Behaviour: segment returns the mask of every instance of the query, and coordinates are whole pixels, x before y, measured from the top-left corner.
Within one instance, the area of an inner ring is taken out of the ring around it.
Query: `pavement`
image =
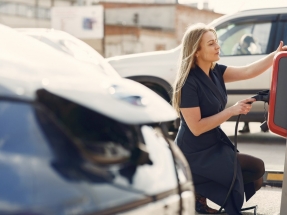
[[[277,187],[273,187],[265,186],[267,187],[263,187],[258,191],[256,193],[248,202],[244,202],[243,208],[245,208],[258,205],[257,206],[256,213],[258,215],[280,215],[281,199],[282,189]],[[207,204],[212,208],[219,209],[220,207],[214,203],[209,200],[207,200]],[[252,209],[253,210],[243,211],[242,214],[245,215],[254,215],[254,210]],[[198,214],[200,213],[195,213]]]

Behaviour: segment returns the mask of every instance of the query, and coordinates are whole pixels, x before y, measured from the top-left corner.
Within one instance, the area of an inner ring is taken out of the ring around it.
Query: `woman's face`
[[[197,60],[202,62],[211,63],[219,60],[221,58],[219,57],[220,51],[220,46],[218,45],[218,41],[216,37],[212,31],[207,31],[209,32],[204,33],[201,40],[200,45],[200,50],[196,52],[196,56]]]

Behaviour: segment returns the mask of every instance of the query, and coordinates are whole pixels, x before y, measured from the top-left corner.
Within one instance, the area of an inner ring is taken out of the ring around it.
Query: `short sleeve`
[[[198,91],[196,83],[191,77],[188,77],[188,78],[185,83],[183,87],[182,86],[181,95],[181,101],[180,108],[198,107],[199,106],[199,102]]]
[[[216,64],[217,70],[220,76],[223,76],[225,71],[227,67],[227,66],[220,64]]]

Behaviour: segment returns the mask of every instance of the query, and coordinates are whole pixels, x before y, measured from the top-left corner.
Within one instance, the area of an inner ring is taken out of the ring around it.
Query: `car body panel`
[[[41,28],[16,28],[16,30],[21,33],[32,37],[54,48],[71,56],[75,59],[86,63],[102,67],[96,71],[100,71],[101,71],[112,78],[119,78],[119,75],[113,68],[110,64],[106,63],[104,58],[97,52],[91,47],[84,42],[69,34],[63,31],[53,29]]]
[[[166,81],[172,86],[175,75],[177,69],[177,65],[175,63],[175,59],[177,59],[179,54],[179,49],[175,49],[168,51],[164,51],[150,52],[138,54],[134,54],[123,56],[117,56],[106,59],[113,64],[111,65],[118,70],[117,71],[122,77],[141,76],[148,76],[157,77]]]

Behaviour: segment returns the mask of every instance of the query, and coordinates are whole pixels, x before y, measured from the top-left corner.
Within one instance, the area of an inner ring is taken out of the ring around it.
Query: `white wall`
[[[5,15],[0,15],[0,23],[7,26],[15,28],[49,28],[51,27],[50,20],[44,20],[36,19],[21,17]]]
[[[114,35],[112,36],[106,36],[105,39],[105,57],[110,57],[119,55],[137,53],[142,52],[143,48],[143,44],[138,40],[136,36],[132,35]]]
[[[174,0],[101,0],[101,2],[108,2],[119,3],[117,2],[124,3],[159,3],[172,4],[177,2]],[[93,2],[97,2],[97,0],[94,0],[95,1]],[[92,0],[90,0],[92,1],[94,1]]]
[[[22,3],[31,5],[35,5],[36,1],[37,0],[1,0],[1,2],[7,2]],[[71,5],[71,2],[73,1],[65,0],[54,0],[54,6],[67,6]],[[51,2],[53,1],[49,0],[38,0],[38,5],[40,6],[49,7],[51,6]]]
[[[138,14],[138,26],[147,26],[155,28],[171,29],[175,29],[175,6],[162,6],[158,7],[150,7],[146,8],[144,7],[122,8],[110,8],[105,10],[105,20],[106,24],[111,24],[131,26],[136,26],[134,19],[135,14]]]
[[[32,10],[37,6],[35,5],[36,1],[37,0],[0,0],[2,4],[3,3],[11,3],[7,5],[9,6],[2,5],[2,9],[4,9],[4,11],[0,11],[0,23],[11,27],[29,27],[34,28],[32,27],[50,28],[51,26],[49,16],[44,18],[35,18],[35,11]],[[46,10],[46,12],[49,12],[51,5],[51,0],[38,0],[38,7]],[[54,6],[67,6],[71,5],[71,2],[63,0],[54,0]],[[21,14],[19,14],[17,10],[21,10]]]
[[[175,38],[165,37],[149,35],[145,34],[141,34],[140,37],[140,43],[144,44],[143,45],[142,52],[155,51],[156,51],[156,47],[159,46],[163,45],[165,47],[164,50],[168,50],[176,47],[177,45]]]
[[[120,35],[106,36],[105,39],[105,57],[109,57],[128,54],[138,53],[152,51],[156,51],[158,46],[164,47],[166,51],[167,50],[171,49],[177,46],[176,39],[172,37],[164,37],[160,35],[149,35],[148,33],[142,32],[139,38],[138,38],[134,35]]]

